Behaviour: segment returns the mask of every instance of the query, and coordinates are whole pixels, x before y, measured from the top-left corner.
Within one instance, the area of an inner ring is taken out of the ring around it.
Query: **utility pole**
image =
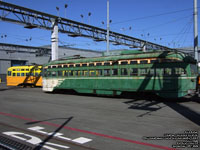
[[[56,19],[52,19],[51,22],[52,20],[52,27],[51,42],[51,60],[53,61],[58,59],[58,24]]]
[[[109,0],[107,0],[107,54],[109,51],[109,33],[110,27],[109,22],[110,24],[109,15]]]
[[[198,51],[198,18],[197,20],[198,16],[197,1],[198,0],[194,0],[194,50],[195,58],[197,61],[198,63],[199,61],[199,57],[198,54],[199,56]]]

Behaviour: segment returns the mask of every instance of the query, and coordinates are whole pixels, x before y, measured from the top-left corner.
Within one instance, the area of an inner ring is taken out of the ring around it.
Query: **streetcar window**
[[[65,68],[66,68],[69,66],[67,65],[62,66]]]
[[[123,61],[122,63],[121,61],[121,65],[127,65],[129,63],[127,61]]]
[[[62,76],[62,71],[58,71],[58,76]]]
[[[24,71],[26,69],[21,69],[21,71]]]
[[[82,64],[82,67],[87,67],[87,64]]]
[[[186,70],[182,68],[175,68],[175,74],[178,75],[186,75]]]
[[[62,65],[59,65],[58,68],[62,68]]]
[[[158,63],[160,61],[156,60],[151,60],[150,63]]]
[[[20,71],[20,69],[17,69],[17,71]]]
[[[130,61],[130,64],[137,64],[137,61]]]
[[[68,72],[66,70],[64,73],[64,76],[68,76]]]
[[[102,76],[102,70],[96,70],[96,76]]]
[[[104,72],[104,76],[109,76],[110,74],[110,69],[105,69]]]
[[[76,64],[76,67],[80,67],[80,64]]]
[[[154,69],[150,69],[149,68],[148,75],[153,76],[154,76],[155,72]]]
[[[73,76],[73,71],[69,71],[68,74],[69,76]]]
[[[119,62],[118,61],[114,61],[113,60],[112,65],[119,65]]]
[[[113,76],[118,75],[118,69],[112,69],[111,72],[112,70],[112,74]]]
[[[140,75],[144,75],[142,76],[147,75],[147,69],[146,68],[142,68],[141,70],[140,68]]]
[[[54,72],[51,72],[52,77],[55,77],[56,76],[56,72],[52,71]]]
[[[95,76],[95,71],[93,70],[88,71],[91,73],[88,75],[92,76]]]
[[[121,69],[121,75],[128,75],[128,72],[126,68],[122,68],[124,69]]]
[[[69,67],[74,67],[74,65],[72,64],[70,64]]]
[[[83,76],[88,76],[88,71],[83,71]]]
[[[170,68],[164,68],[164,70],[163,75],[169,76],[167,75],[172,75],[172,69]]]
[[[78,76],[81,76],[82,72],[83,71],[78,71]]]
[[[78,71],[74,71],[74,76],[78,76]]]
[[[147,64],[149,62],[146,60],[142,60],[141,59],[140,64]]]
[[[26,74],[22,73],[21,72],[21,76],[24,76]]]
[[[16,71],[16,69],[13,69],[13,71]]]
[[[16,73],[13,73],[12,76],[16,76]]]
[[[48,66],[48,69],[52,67],[50,66]],[[28,71],[27,68],[26,70]]]
[[[26,73],[26,76],[29,76],[29,73]]]
[[[52,66],[52,68],[56,68],[56,66]]]
[[[181,75],[186,75],[187,73],[186,69],[180,68],[180,71]]]
[[[103,64],[106,66],[111,65],[109,64],[111,63],[107,62]]]
[[[136,68],[132,68],[130,72],[130,75],[136,75],[137,77],[138,73],[138,69]]]
[[[29,69],[26,69],[26,71],[29,71]]]
[[[89,66],[94,66],[94,63],[90,63]]]
[[[20,73],[17,73],[17,76],[20,76]]]
[[[8,71],[7,75],[10,76],[11,76],[11,71]]]
[[[180,74],[180,68],[175,68],[175,74],[178,75]]]
[[[101,66],[101,63],[96,63],[96,66]]]

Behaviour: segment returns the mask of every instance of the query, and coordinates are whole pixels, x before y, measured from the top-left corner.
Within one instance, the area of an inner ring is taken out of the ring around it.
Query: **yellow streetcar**
[[[42,86],[42,78],[41,74],[42,66],[36,65],[32,65],[30,66],[16,66],[8,68],[7,73],[7,86],[32,86],[30,87],[38,86]]]

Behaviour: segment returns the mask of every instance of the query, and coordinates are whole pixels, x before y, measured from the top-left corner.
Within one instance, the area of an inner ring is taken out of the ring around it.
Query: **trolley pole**
[[[56,19],[52,19],[52,30],[53,28],[51,35],[51,60],[53,61],[58,59],[58,24]]]
[[[194,50],[195,58],[197,61],[198,62],[199,62],[198,49],[198,19],[197,21],[198,16],[197,1],[198,0],[194,0]]]
[[[110,24],[109,17],[109,0],[107,0],[107,54],[109,51],[109,33],[110,27],[109,22]]]

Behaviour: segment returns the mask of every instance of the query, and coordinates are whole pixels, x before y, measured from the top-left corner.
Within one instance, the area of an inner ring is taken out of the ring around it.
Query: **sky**
[[[189,47],[193,46],[193,0],[110,0],[110,18],[112,21],[110,25],[110,30],[116,32],[162,45],[173,48]],[[76,21],[106,29],[107,5],[107,0],[2,0],[2,1],[25,7],[47,13],[54,15],[58,15]],[[20,25],[0,21],[0,43],[6,43],[30,46],[42,46],[51,44],[51,31],[40,29],[27,29]],[[74,38],[70,37],[66,34],[59,33],[59,47],[64,45],[76,48],[89,49],[101,51],[106,50],[106,42],[96,42],[91,39],[83,38]],[[115,46],[111,44],[109,49],[129,49],[129,47],[123,46]],[[65,4],[69,5],[68,6],[65,12]],[[90,17],[88,17],[88,12],[92,13]],[[59,6],[59,12],[55,9]],[[85,17],[81,18],[81,14]],[[200,4],[199,2],[198,7],[200,8]],[[200,20],[199,16],[197,20]]]

